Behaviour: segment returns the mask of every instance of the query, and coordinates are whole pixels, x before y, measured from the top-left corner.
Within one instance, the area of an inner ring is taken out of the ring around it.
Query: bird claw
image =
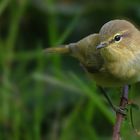
[[[114,111],[117,113],[122,114],[120,115],[126,116],[128,111],[129,110],[125,107],[126,108],[122,107],[114,107]]]

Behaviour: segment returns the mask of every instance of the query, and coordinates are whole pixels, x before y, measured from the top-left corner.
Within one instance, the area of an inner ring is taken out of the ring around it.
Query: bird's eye
[[[122,36],[118,34],[116,35],[115,35],[114,39],[117,43],[118,42],[122,39]]]

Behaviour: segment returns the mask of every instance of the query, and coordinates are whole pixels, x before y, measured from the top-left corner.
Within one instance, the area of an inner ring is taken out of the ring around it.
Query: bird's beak
[[[107,43],[100,43],[97,47],[96,45],[96,49],[100,49],[106,47],[107,47]]]

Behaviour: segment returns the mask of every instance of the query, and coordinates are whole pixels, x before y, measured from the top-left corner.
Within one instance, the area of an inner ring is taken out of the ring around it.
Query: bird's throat
[[[102,48],[101,51],[101,55],[103,58],[105,62],[114,62],[120,60],[120,54],[118,50],[110,47],[105,47],[107,48]]]

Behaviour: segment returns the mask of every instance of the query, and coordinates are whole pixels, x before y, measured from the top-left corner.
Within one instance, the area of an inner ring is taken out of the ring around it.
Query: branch
[[[121,140],[120,134],[120,130],[122,122],[123,122],[124,116],[122,113],[117,112],[116,115],[116,120],[113,131],[113,139],[111,140]],[[128,88],[129,90],[128,85],[125,85],[123,88],[122,95],[120,103],[120,106],[119,107],[123,109],[125,109],[127,107],[128,101]]]

